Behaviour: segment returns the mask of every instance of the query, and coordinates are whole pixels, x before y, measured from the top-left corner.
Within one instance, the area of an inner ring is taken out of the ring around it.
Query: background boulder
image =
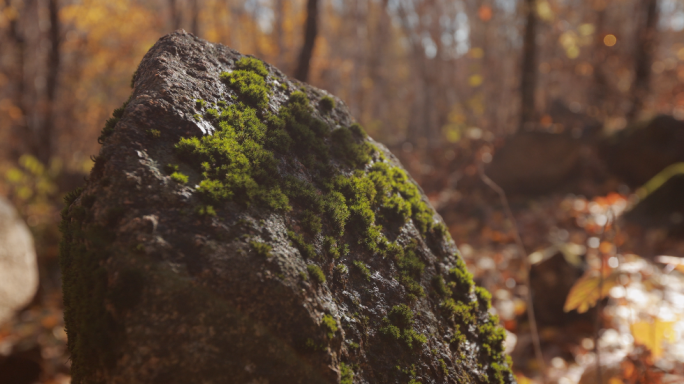
[[[519,132],[507,139],[502,147],[495,152],[491,163],[487,168],[488,175],[507,192],[516,193],[546,193],[559,188],[579,167],[582,144],[580,140],[565,134],[559,134],[544,132],[524,132]]]
[[[9,201],[0,196],[0,324],[8,320],[19,309],[29,303],[34,296],[38,287],[38,270],[32,235],[28,228]]]
[[[645,183],[669,165],[684,161],[684,122],[667,115],[659,115],[652,120],[631,126],[604,140],[600,147],[600,155],[605,162],[610,172],[620,177],[631,186],[638,187]]]
[[[625,213],[624,218],[628,224],[637,225],[644,228],[660,228],[666,230],[667,234],[671,236],[680,237],[684,236],[684,174],[679,173],[669,178],[656,188],[647,194],[644,187],[644,197],[634,205],[630,210]],[[681,164],[680,169],[684,169],[684,164]]]

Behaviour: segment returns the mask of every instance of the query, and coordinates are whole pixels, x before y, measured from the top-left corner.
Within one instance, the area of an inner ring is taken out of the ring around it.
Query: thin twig
[[[607,214],[606,221],[602,229],[599,240],[599,247],[597,248],[597,252],[600,264],[599,277],[597,307],[597,312],[595,321],[594,350],[596,358],[597,380],[597,384],[602,384],[602,371],[599,346],[599,334],[601,326],[601,302],[603,294],[604,274],[604,262],[603,255],[600,249],[600,246],[605,237],[607,227],[611,220],[615,221],[611,210],[607,211],[610,215]]]
[[[504,207],[505,212],[513,228],[513,231],[518,250],[523,260],[523,264],[525,269],[524,279],[524,283],[527,288],[527,312],[530,325],[530,329],[533,341],[535,355],[540,367],[542,375],[542,383],[546,384],[546,366],[542,352],[540,338],[534,313],[532,294],[532,288],[530,282],[530,277],[531,265],[520,236],[517,224],[512,212],[505,193],[503,189],[499,186],[484,173],[483,163],[479,163],[479,173],[482,181],[495,191],[499,195],[501,202]]]

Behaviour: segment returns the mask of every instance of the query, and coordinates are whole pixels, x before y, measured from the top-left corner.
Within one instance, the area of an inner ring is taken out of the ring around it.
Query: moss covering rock
[[[99,140],[104,144],[85,188],[68,196],[63,214],[61,260],[64,277],[65,314],[74,383],[189,382],[344,383],[510,383],[514,380],[502,351],[503,331],[487,313],[489,295],[475,288],[451,238],[418,186],[410,179],[395,157],[354,123],[344,103],[325,92],[289,79],[265,62],[179,32],[163,37],[145,56],[134,77],[134,90],[128,102],[108,121]]]

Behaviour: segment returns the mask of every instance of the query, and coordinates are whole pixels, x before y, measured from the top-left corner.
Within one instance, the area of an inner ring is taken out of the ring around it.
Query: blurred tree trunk
[[[412,112],[408,123],[406,135],[406,140],[413,144],[419,144],[425,140],[425,133],[426,115],[423,109],[427,104],[426,100],[429,87],[425,81],[425,51],[421,43],[419,35],[412,27],[409,16],[413,11],[409,9],[405,9],[405,6],[398,6],[397,11],[405,38],[408,40],[410,49],[410,56],[414,73],[421,75],[415,77],[415,88],[421,87],[421,92],[413,92],[412,99]],[[420,8],[414,12],[419,15],[423,15]]]
[[[636,118],[643,108],[645,99],[648,95],[649,89],[651,67],[657,44],[657,25],[658,19],[657,0],[642,0],[641,4],[643,12],[643,24],[637,28],[636,44],[634,56],[635,64],[635,76],[632,85],[632,104],[627,116],[627,121],[632,121]]]
[[[277,48],[278,56],[276,60],[276,65],[282,69],[286,69],[286,61],[285,57],[286,52],[286,48],[284,40],[284,28],[285,10],[285,6],[286,0],[275,0],[275,18],[274,23],[273,36],[275,39],[275,44]]]
[[[240,30],[234,28],[236,18],[239,19],[239,14],[232,3],[232,0],[225,0],[225,6],[228,10],[228,18],[225,23],[225,27],[227,32],[228,37],[226,40],[225,44],[235,49],[238,49],[239,39],[239,34]]]
[[[367,62],[366,45],[358,42],[365,42],[368,37],[368,33],[367,24],[369,20],[367,12],[368,10],[364,5],[363,0],[355,0],[347,2],[347,6],[352,10],[349,15],[351,38],[357,43],[353,45],[349,56],[353,65],[352,70],[355,75],[351,76],[349,80],[349,91],[351,100],[350,109],[355,116],[363,116],[367,106],[365,102],[365,94],[362,83],[364,79],[366,66]]]
[[[426,65],[425,80],[429,91],[426,96],[425,104],[426,114],[426,128],[427,144],[429,148],[440,147],[441,143],[442,134],[440,130],[440,118],[444,113],[444,94],[445,84],[441,81],[443,73],[441,71],[444,61],[439,59],[443,51],[442,39],[443,27],[438,23],[431,23],[425,27],[435,48],[434,57],[429,58],[425,52],[424,59]],[[441,4],[433,0],[426,2],[430,7],[427,11],[429,16],[438,21],[439,17],[444,11]]]
[[[15,68],[12,75],[16,84],[16,90],[14,93],[14,104],[21,112],[21,117],[18,124],[14,123],[13,136],[20,142],[25,141],[28,131],[27,110],[25,100],[25,63],[26,39],[20,24],[21,16],[18,15],[10,20],[8,32],[10,40],[14,45],[16,50],[15,55],[16,62],[14,64]],[[5,7],[9,9],[12,5],[12,0],[5,0]]]
[[[168,0],[171,22],[172,30],[174,31],[179,29],[181,24],[181,14],[178,9],[177,1],[175,0]]]
[[[535,94],[537,79],[537,57],[536,34],[537,25],[536,8],[536,0],[525,0],[524,7],[524,12],[526,16],[526,23],[523,44],[523,56],[521,72],[521,83],[520,87],[521,97],[521,113],[519,130],[522,130],[527,124],[532,123],[536,120],[535,111]]]
[[[376,116],[384,116],[387,112],[387,98],[384,93],[387,88],[387,81],[386,77],[387,69],[385,64],[387,55],[387,48],[390,44],[391,38],[391,19],[388,10],[388,0],[383,0],[376,7],[376,11],[375,24],[372,29],[373,32],[369,40],[371,41],[370,51],[368,54],[368,76],[373,82],[373,87],[369,91],[367,104],[371,110],[376,112]],[[369,30],[371,29],[369,24]]]
[[[59,11],[59,7],[58,0],[49,0],[48,5],[48,11],[50,23],[49,35],[50,49],[47,57],[46,90],[46,96],[42,128],[38,133],[36,140],[35,156],[46,165],[52,156],[52,143],[54,135],[54,106],[56,98],[61,59],[61,45]]]
[[[199,0],[191,0],[191,33],[195,35],[196,36],[200,37],[199,16],[200,11]]]
[[[304,42],[299,57],[298,65],[294,75],[296,79],[306,82],[308,80],[310,69],[310,64],[314,48],[315,40],[317,36],[318,28],[317,24],[318,12],[318,0],[307,0],[307,15],[304,33]]]
[[[369,55],[368,65],[371,78],[375,81],[382,81],[383,76],[382,63],[385,52],[389,39],[389,26],[391,21],[387,12],[388,0],[382,0],[377,12],[377,16],[375,18],[375,26],[371,40],[373,45]]]
[[[593,7],[596,12],[596,30],[594,43],[593,84],[589,89],[588,100],[587,98],[588,105],[593,105],[598,107],[603,119],[611,112],[610,101],[606,99],[608,95],[607,88],[607,79],[603,70],[603,66],[607,57],[606,47],[604,42],[605,32],[606,6],[606,0],[594,0]]]

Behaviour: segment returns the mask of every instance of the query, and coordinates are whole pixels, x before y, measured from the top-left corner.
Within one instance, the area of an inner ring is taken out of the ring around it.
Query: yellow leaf
[[[24,175],[22,171],[16,168],[12,168],[7,171],[6,176],[7,180],[12,183],[19,183],[24,177]]]
[[[19,159],[19,163],[26,169],[31,173],[36,176],[42,176],[45,170],[44,165],[36,158],[27,154],[23,154]]]
[[[566,54],[568,58],[573,59],[577,58],[579,55],[580,51],[578,47],[576,46],[572,46],[566,50]]]
[[[534,383],[531,379],[527,377],[522,374],[516,374],[515,376],[518,384],[534,384]]]
[[[20,186],[22,187],[17,188],[16,193],[18,197],[22,200],[28,200],[32,195],[33,197],[33,191],[31,188],[24,186]]]
[[[474,47],[476,48],[472,48],[469,52],[470,57],[474,58],[475,59],[481,59],[484,55],[484,51],[482,48]]]
[[[575,33],[572,31],[568,31],[563,33],[562,33],[559,38],[559,42],[566,50],[572,47],[576,46],[577,41],[577,37]]]
[[[527,308],[526,309],[527,303],[523,300],[515,297],[514,302],[514,312],[516,316],[520,316],[526,312]]]
[[[468,81],[470,86],[472,87],[476,87],[482,84],[483,80],[483,78],[481,75],[477,75],[477,74],[469,77]]]
[[[545,21],[552,21],[554,18],[554,13],[548,1],[541,1],[537,2],[537,13],[539,17],[539,18]]]
[[[618,274],[613,272],[603,278],[602,292],[599,293],[600,278],[597,274],[590,271],[575,282],[568,295],[564,307],[564,311],[568,312],[576,309],[579,313],[583,313],[595,305],[598,300],[607,296],[609,292],[618,282]]]
[[[442,131],[446,138],[448,142],[453,143],[455,143],[459,141],[461,137],[461,127],[460,125],[451,123],[452,124],[446,124],[446,125],[442,127]]]
[[[631,324],[630,329],[636,343],[641,344],[649,348],[652,352],[654,358],[661,357],[663,352],[662,343],[666,341],[672,344],[675,340],[674,321],[661,321],[657,319],[653,322],[641,321]]]
[[[589,23],[586,23],[579,26],[578,30],[582,36],[588,36],[593,34],[595,30],[595,26],[594,25]]]

